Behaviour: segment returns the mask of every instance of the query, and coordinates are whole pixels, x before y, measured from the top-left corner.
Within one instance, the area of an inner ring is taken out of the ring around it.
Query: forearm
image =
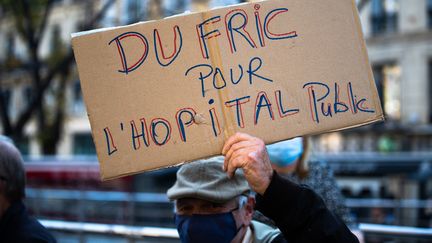
[[[312,190],[307,187],[298,185],[285,179],[274,173],[271,181],[263,196],[257,195],[257,210],[261,211],[266,216],[274,220],[279,229],[283,232],[285,238],[291,242],[330,242],[334,243],[341,242],[345,243],[358,242],[356,238],[349,230],[343,222],[328,210],[320,197],[315,194]]]

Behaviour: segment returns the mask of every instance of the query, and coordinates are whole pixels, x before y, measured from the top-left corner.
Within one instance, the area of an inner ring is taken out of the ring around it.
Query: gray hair
[[[23,199],[25,196],[25,185],[26,181],[25,177],[25,173],[23,165],[23,160],[21,155],[17,148],[11,143],[1,139],[0,142],[0,180],[5,182],[5,189],[3,193],[6,199],[12,202]]]

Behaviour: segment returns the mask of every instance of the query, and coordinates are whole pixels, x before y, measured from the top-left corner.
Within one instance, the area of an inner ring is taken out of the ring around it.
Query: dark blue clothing
[[[275,222],[277,227],[280,229],[286,241],[290,243],[311,243],[315,242],[326,243],[358,243],[358,239],[353,235],[344,223],[340,219],[327,209],[322,199],[311,189],[306,186],[298,185],[280,176],[274,172],[271,182],[263,196],[258,194],[256,198],[257,202],[256,209]]]
[[[56,242],[55,238],[49,233],[45,227],[40,224],[37,220],[29,215],[23,203],[21,201],[13,203],[7,210],[0,220],[0,243],[49,243]]]

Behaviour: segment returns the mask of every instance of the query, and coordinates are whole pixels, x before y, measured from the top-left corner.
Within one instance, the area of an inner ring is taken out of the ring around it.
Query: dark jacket
[[[257,195],[257,205],[256,209],[274,221],[276,225],[282,232],[285,239],[290,243],[312,243],[316,242],[323,243],[358,243],[357,239],[340,219],[327,209],[322,199],[311,189],[306,186],[298,185],[280,176],[275,171],[271,182],[264,195],[265,196]]]
[[[335,214],[349,227],[357,227],[354,220],[345,204],[345,200],[341,193],[334,176],[333,171],[327,163],[322,161],[310,160],[312,161],[308,161],[308,175],[303,178],[299,177],[296,173],[287,174],[287,175],[280,174],[281,177],[287,178],[291,181],[297,184],[303,184],[309,187],[322,198],[326,206],[331,212]],[[271,226],[276,227],[274,222],[267,217],[263,216],[259,211],[255,211],[253,219]]]
[[[46,228],[39,223],[36,219],[28,215],[26,208],[22,202],[15,202],[7,209],[5,213],[0,220],[0,242],[3,243],[37,243],[46,243],[56,242],[53,236],[48,232]]]

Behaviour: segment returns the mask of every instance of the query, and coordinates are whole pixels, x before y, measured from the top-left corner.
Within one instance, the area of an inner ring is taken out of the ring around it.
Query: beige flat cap
[[[224,157],[220,156],[204,160],[200,160],[183,165],[177,172],[177,179],[174,185],[167,190],[167,195],[170,200],[176,200],[182,198],[196,198],[218,203],[226,202],[251,190],[245,178],[241,169],[237,169],[234,177],[228,178],[227,174],[222,169]]]

